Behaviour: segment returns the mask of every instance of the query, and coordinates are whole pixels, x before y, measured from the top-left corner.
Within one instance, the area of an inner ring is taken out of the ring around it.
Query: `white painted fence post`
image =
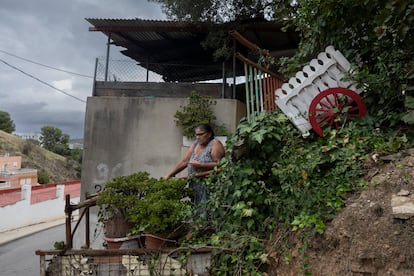
[[[26,204],[30,205],[31,199],[31,185],[23,185],[21,188],[21,200],[25,202]]]
[[[56,188],[56,197],[60,199],[63,199],[64,197],[64,192],[65,186],[63,185],[57,185]]]

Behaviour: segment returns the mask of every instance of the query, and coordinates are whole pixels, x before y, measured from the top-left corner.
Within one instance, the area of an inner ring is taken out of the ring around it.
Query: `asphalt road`
[[[53,244],[57,241],[65,241],[65,225],[60,225],[55,227],[44,230],[0,246],[0,276],[40,276],[40,256],[35,255],[35,251],[39,249],[46,250],[53,249]]]

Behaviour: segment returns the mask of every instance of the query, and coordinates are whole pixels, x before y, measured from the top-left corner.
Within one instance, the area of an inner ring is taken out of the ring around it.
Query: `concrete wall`
[[[188,96],[191,91],[196,91],[200,94],[204,95],[208,95],[214,98],[224,98],[226,94],[230,93],[230,87],[223,87],[223,85],[219,83],[205,83],[201,84],[197,83],[167,83],[159,82],[161,83],[149,82],[96,82],[94,89],[93,96],[141,97],[157,97],[180,98],[184,98]]]
[[[162,177],[170,170],[181,157],[182,136],[181,128],[176,126],[174,119],[174,115],[177,109],[189,102],[187,98],[156,98],[134,97],[108,97],[88,97],[85,122],[83,163],[82,172],[82,196],[86,193],[95,193],[102,190],[105,183],[117,176],[126,175],[139,171],[147,171],[154,177]],[[226,99],[217,99],[217,103],[213,108],[219,122],[224,123],[230,132],[234,132],[245,110],[245,106],[236,100]]]
[[[108,181],[117,176],[128,175],[140,171],[146,171],[156,178],[164,176],[181,158],[183,150],[181,128],[176,126],[174,119],[174,114],[181,106],[186,105],[191,91],[210,95],[218,102],[213,108],[219,124],[224,124],[230,132],[234,133],[240,120],[246,113],[246,106],[238,100],[218,98],[223,95],[223,87],[219,84],[204,84],[128,83],[96,83],[93,97],[88,98],[85,118],[84,139],[81,185],[81,199],[87,194],[99,193]],[[93,233],[97,224],[96,219],[97,208],[91,210],[91,233]],[[75,246],[82,246],[82,237],[76,235]],[[94,246],[99,245],[103,242],[97,238]]]

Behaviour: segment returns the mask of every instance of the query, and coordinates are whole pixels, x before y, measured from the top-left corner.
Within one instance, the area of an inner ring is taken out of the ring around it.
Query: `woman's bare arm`
[[[179,161],[177,163],[173,168],[164,178],[168,179],[174,176],[186,168],[188,164],[192,154],[194,146],[192,145],[187,152],[183,158]]]

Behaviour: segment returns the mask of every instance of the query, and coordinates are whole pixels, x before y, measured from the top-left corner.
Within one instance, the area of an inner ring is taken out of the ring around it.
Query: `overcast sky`
[[[144,0],[1,0],[0,21],[0,110],[8,112],[16,126],[16,133],[40,132],[41,128],[46,125],[57,127],[72,138],[83,138],[84,118],[86,106],[86,99],[92,95],[92,87],[95,62],[95,58],[105,56],[107,37],[100,32],[91,32],[87,29],[92,26],[84,18],[97,18],[130,19],[134,18],[149,19],[166,19],[158,4]],[[124,56],[116,56],[120,48],[112,46],[111,51],[111,57],[129,59]],[[76,74],[59,71],[49,67],[71,72]]]

